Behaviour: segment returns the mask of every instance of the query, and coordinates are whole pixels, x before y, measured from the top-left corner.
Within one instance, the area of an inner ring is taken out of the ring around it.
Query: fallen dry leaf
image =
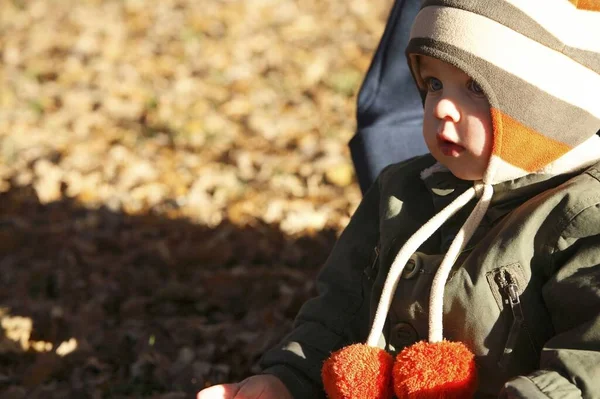
[[[0,0],[0,315],[0,398],[137,398],[176,399],[189,397],[207,385],[240,379],[258,371],[257,363],[261,353],[285,335],[302,303],[315,293],[313,279],[361,198],[346,145],[354,132],[355,97],[384,27],[391,1],[245,0],[241,1],[143,0]]]

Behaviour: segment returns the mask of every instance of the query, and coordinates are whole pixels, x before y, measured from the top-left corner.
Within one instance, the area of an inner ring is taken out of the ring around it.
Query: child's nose
[[[439,119],[444,120],[449,120],[455,123],[459,122],[460,118],[460,108],[456,99],[448,97],[441,97],[437,103],[434,109],[434,116]]]

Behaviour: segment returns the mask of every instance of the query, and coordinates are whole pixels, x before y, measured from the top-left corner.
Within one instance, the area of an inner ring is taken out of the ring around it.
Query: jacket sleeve
[[[377,180],[369,190],[334,247],[317,279],[317,287],[318,295],[304,304],[297,315],[292,332],[276,347],[267,352],[260,361],[264,374],[273,374],[282,380],[295,398],[325,398],[321,380],[321,366],[331,352],[349,344],[365,340],[370,327],[369,304],[371,285],[365,275],[365,270],[373,260],[373,254],[379,238],[379,184]]]
[[[577,213],[559,233],[555,246],[550,251],[548,279],[543,288],[542,294],[547,307],[551,314],[555,335],[545,343],[540,360],[540,369],[530,375],[517,377],[506,384],[500,396],[502,398],[554,399],[589,398],[600,398],[600,205],[595,204]]]

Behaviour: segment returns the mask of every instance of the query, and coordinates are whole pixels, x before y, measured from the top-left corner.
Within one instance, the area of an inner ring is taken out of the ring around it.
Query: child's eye
[[[483,96],[484,94],[483,90],[479,84],[473,80],[470,80],[468,84],[468,88],[475,94]]]
[[[430,77],[425,79],[425,81],[427,88],[429,92],[435,92],[441,90],[443,87],[442,83],[439,79],[432,77]]]

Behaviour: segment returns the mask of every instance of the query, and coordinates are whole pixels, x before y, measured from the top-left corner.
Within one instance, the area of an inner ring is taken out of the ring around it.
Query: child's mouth
[[[452,157],[456,157],[460,155],[465,149],[465,148],[455,143],[445,140],[438,138],[438,145],[443,155]]]

